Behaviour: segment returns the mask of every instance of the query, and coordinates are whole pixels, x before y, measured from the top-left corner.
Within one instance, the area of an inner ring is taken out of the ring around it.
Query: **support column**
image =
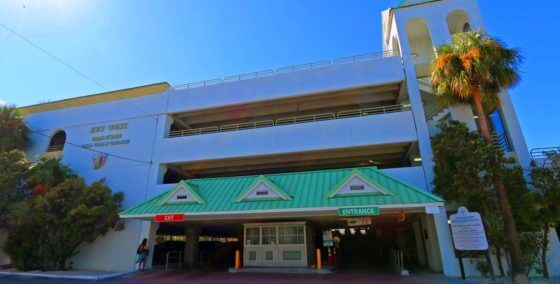
[[[410,50],[410,45],[407,37],[406,28],[406,23],[397,22],[397,26],[402,52],[403,63],[406,79],[406,86],[408,93],[408,98],[410,102],[413,115],[417,132],[419,148],[422,160],[422,164],[424,171],[426,186],[426,190],[431,191],[433,187],[432,183],[433,177],[433,154],[428,126],[425,116],[423,104],[415,68]]]
[[[314,224],[309,222],[310,223],[306,223],[306,234],[307,256],[307,262],[308,266],[311,265],[315,265],[317,264],[315,251],[316,251],[315,237],[315,233],[316,227]]]
[[[446,211],[443,207],[440,207],[440,211],[438,214],[428,215],[428,219],[432,225],[430,227],[434,229],[435,237],[435,245],[438,247],[439,255],[438,257],[441,263],[441,268],[444,274],[448,276],[460,276],[460,270],[458,260],[455,255],[453,243],[450,228],[448,222]]]
[[[191,267],[198,262],[199,243],[199,239],[201,231],[199,227],[192,227],[190,226],[185,228],[186,240],[184,252],[184,263],[189,267]]]
[[[157,230],[159,229],[159,223],[154,222],[150,221],[142,221],[141,230],[137,244],[138,245],[141,243],[144,238],[148,238],[148,246],[149,252],[148,257],[146,261],[146,269],[150,269],[152,266],[153,255]]]
[[[548,264],[549,273],[551,277],[560,277],[560,242],[559,237],[555,228],[551,228],[549,235],[549,247],[547,252]]]
[[[421,225],[420,224],[421,220],[417,220],[412,223],[413,231],[414,231],[415,243],[418,254],[418,262],[421,266],[425,266],[427,265],[426,260],[424,238],[423,233],[421,229]]]

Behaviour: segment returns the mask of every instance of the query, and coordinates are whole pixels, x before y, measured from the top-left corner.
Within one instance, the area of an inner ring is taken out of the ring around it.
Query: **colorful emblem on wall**
[[[107,155],[103,153],[98,153],[93,156],[93,165],[95,170],[99,169],[103,167],[106,161],[106,157]]]

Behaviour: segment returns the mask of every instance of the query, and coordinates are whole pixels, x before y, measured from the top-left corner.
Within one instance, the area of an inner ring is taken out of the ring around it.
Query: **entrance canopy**
[[[371,211],[373,215],[381,213],[413,211],[420,212],[433,211],[434,207],[443,207],[443,200],[432,194],[396,179],[380,171],[375,167],[355,168],[247,176],[183,180],[172,189],[143,203],[121,212],[121,218],[129,218],[151,220],[157,215],[166,214],[184,214],[186,220],[225,219],[282,217],[333,216],[340,214],[338,209],[353,208],[363,210],[367,207],[376,209]]]

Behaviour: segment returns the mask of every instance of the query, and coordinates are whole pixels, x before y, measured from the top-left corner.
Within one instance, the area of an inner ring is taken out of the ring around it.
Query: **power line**
[[[152,164],[152,162],[144,161],[139,160],[130,158],[101,151],[89,148],[79,145],[66,141],[63,143],[66,144],[76,147],[86,150],[98,153],[104,154],[108,156],[112,156],[113,157],[131,161],[139,163],[150,164]],[[30,133],[40,135],[50,139],[51,137],[47,135],[40,132],[35,132],[31,131]]]
[[[101,88],[105,90],[107,90],[107,88],[102,85],[88,76],[81,72],[53,54],[49,52],[17,32],[12,29],[1,23],[0,22],[0,26],[4,28],[6,30],[15,35],[29,44],[46,54],[50,57],[62,64],[71,70],[92,83]]]
[[[84,78],[104,90],[109,90],[104,86],[98,82],[64,61],[58,57],[41,47],[37,44],[28,39],[14,30],[1,23],[0,22],[0,26],[2,27],[11,33],[15,35],[29,44],[47,55],[71,70]],[[135,108],[141,112],[151,117],[151,119],[156,120],[156,118],[154,118],[139,107],[133,104],[127,104]]]

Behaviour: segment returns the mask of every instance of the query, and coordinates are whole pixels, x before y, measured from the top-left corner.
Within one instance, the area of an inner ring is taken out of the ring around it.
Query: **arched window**
[[[470,18],[466,12],[462,11],[455,11],[450,13],[447,17],[447,22],[449,33],[452,35],[463,32],[467,32],[472,30]]]
[[[429,73],[429,67],[435,56],[433,43],[432,42],[428,27],[426,23],[423,19],[413,19],[407,23],[406,28],[408,41],[409,39],[410,49],[413,61],[416,67],[416,72],[418,77],[426,77]]]
[[[51,138],[49,146],[47,152],[53,152],[62,151],[64,147],[66,140],[66,135],[65,131],[60,131],[56,132]]]

